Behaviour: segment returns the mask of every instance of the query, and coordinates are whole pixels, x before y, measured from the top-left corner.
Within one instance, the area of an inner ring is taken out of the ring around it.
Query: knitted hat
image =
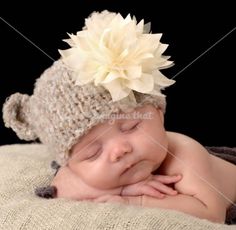
[[[72,146],[79,141],[80,137],[89,131],[92,127],[108,118],[111,114],[123,111],[149,103],[165,111],[165,97],[160,90],[174,83],[174,81],[167,78],[160,73],[159,69],[168,67],[173,63],[167,59],[170,58],[161,55],[168,46],[160,43],[161,34],[149,34],[150,24],[144,25],[143,20],[138,23],[128,15],[125,19],[119,14],[104,11],[100,13],[95,12],[85,20],[85,27],[75,35],[69,35],[71,39],[66,40],[71,48],[60,52],[62,57],[49,68],[37,79],[34,90],[33,95],[15,93],[7,99],[3,107],[3,117],[6,127],[12,128],[21,140],[34,140],[39,138],[41,142],[49,147],[51,151],[55,152],[60,164],[65,164],[69,156]]]

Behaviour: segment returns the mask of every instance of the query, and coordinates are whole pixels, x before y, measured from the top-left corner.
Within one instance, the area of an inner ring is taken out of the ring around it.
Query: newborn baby
[[[100,202],[118,202],[143,206],[165,208],[178,210],[201,218],[206,218],[212,221],[224,223],[227,208],[236,200],[236,182],[234,177],[228,179],[227,175],[236,175],[236,166],[219,158],[209,154],[203,146],[191,138],[181,134],[165,131],[163,124],[163,114],[161,110],[150,105],[146,105],[138,108],[131,112],[126,114],[130,119],[113,119],[97,125],[91,129],[87,135],[83,136],[79,142],[73,146],[69,160],[67,165],[61,168],[53,180],[51,185],[57,187],[57,197],[77,199],[88,199]],[[173,189],[163,184],[173,183]],[[180,175],[178,176],[161,176],[159,175]],[[140,114],[139,118],[135,118],[135,114]],[[164,197],[162,193],[166,194]]]
[[[89,200],[99,202],[118,202],[143,206],[173,209],[217,222],[224,222],[226,210],[236,199],[236,179],[227,175],[236,175],[236,166],[209,154],[205,148],[194,140],[181,134],[164,131],[164,115],[166,107],[166,97],[162,92],[167,86],[173,85],[175,81],[164,76],[160,70],[172,66],[173,62],[169,60],[170,56],[162,55],[169,45],[160,43],[162,34],[151,33],[150,23],[144,24],[144,20],[137,22],[136,18],[129,15],[125,18],[119,13],[104,11],[92,13],[90,17],[86,18],[84,28],[75,34],[69,34],[70,39],[65,40],[71,48],[64,50],[60,50],[61,57],[36,80],[34,91],[32,95],[17,93],[9,96],[3,107],[3,117],[6,127],[12,128],[20,139],[33,141],[38,139],[49,149],[62,167],[56,175],[51,184],[57,188],[57,197],[69,198],[79,200]],[[123,119],[117,115],[126,115]]]

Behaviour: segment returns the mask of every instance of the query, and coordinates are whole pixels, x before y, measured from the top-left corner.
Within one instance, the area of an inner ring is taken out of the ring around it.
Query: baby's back
[[[220,158],[213,155],[210,155],[210,160],[213,167],[213,171],[219,182],[222,189],[222,196],[224,195],[227,207],[236,201],[236,165],[234,165]]]

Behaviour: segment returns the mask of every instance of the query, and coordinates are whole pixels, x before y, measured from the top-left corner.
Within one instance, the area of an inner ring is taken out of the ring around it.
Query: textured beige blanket
[[[48,185],[53,175],[53,171],[50,168],[50,164],[53,157],[42,144],[19,144],[17,145],[8,145],[0,147],[0,229],[8,230],[23,229],[35,230],[54,229],[64,230],[77,229],[81,230],[86,229],[90,230],[97,229],[119,229],[123,230],[128,229],[142,229],[175,230],[179,229],[189,230],[202,229],[204,230],[217,229],[221,230],[236,229],[235,226],[231,226],[216,224],[210,222],[206,220],[201,220],[175,211],[158,209],[144,208],[114,204],[96,204],[89,202],[82,202],[59,199],[52,199],[48,200],[39,198],[34,195],[34,191],[35,187]]]

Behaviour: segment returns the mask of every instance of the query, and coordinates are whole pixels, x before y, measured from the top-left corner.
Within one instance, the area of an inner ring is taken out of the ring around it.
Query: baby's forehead
[[[143,109],[141,108],[133,108],[126,112],[121,111],[117,113],[113,113],[103,119],[103,121],[97,124],[90,129],[82,138],[89,138],[93,133],[98,132],[100,133],[103,130],[109,128],[109,126],[115,125],[116,124],[120,124],[135,120],[140,119],[141,119],[141,116],[137,116],[137,112],[139,112],[141,113]]]
[[[95,125],[89,130],[81,137],[80,138],[76,144],[81,143],[88,139],[91,139],[93,136],[98,134],[107,129],[109,129],[109,127],[116,124],[121,123],[127,122],[127,121],[131,119],[126,119],[122,116],[120,116],[124,114],[125,113],[119,113],[115,114],[112,114],[110,117],[106,118],[101,122]]]
[[[151,107],[147,105],[147,106],[132,108],[129,111],[125,112],[121,111],[117,113],[113,113],[103,119],[103,122],[101,122],[92,127],[92,128],[79,139],[76,145],[80,144],[84,142],[90,142],[91,139],[91,142],[94,138],[101,134],[105,131],[109,129],[109,126],[126,123],[134,120],[141,119],[144,117],[143,114],[149,112]]]

